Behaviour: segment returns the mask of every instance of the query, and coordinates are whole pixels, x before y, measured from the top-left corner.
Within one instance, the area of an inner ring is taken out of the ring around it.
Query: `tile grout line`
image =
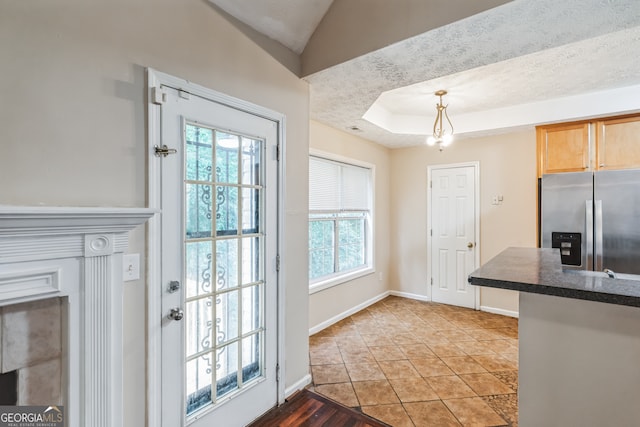
[[[517,340],[517,331],[512,331],[514,325],[517,329],[517,320],[505,320],[503,316],[433,304],[420,302],[419,306],[431,310],[428,316],[435,323],[430,323],[412,311],[410,315],[396,316],[398,305],[405,305],[402,310],[409,311],[418,305],[411,303],[406,304],[397,297],[390,297],[335,324],[311,337],[310,358],[313,359],[313,353],[323,346],[313,344],[314,337],[329,338],[332,344],[329,348],[337,349],[342,363],[329,365],[341,365],[345,372],[352,392],[362,413],[365,407],[374,407],[382,404],[363,405],[362,397],[357,394],[354,383],[371,380],[354,381],[354,372],[347,369],[347,365],[355,366],[364,364],[356,358],[350,363],[345,362],[345,358],[350,359],[354,353],[348,351],[349,343],[357,339],[362,340],[367,353],[373,359],[366,364],[374,365],[384,378],[376,381],[384,381],[390,388],[399,405],[410,422],[415,423],[405,404],[414,402],[403,402],[397,388],[392,385],[392,380],[402,380],[403,375],[391,379],[380,362],[406,361],[411,368],[437,396],[439,400],[428,400],[420,402],[440,402],[444,407],[458,422],[463,422],[444,401],[476,399],[484,404],[491,412],[509,425],[516,425],[503,416],[504,410],[497,411],[487,402],[493,394],[480,395],[462,375],[489,374],[491,378],[508,388],[512,392],[505,394],[495,394],[495,396],[505,396],[514,395],[517,399],[517,392],[513,390],[513,386],[494,374],[494,372],[511,372],[506,368],[499,370],[486,368],[475,356],[464,351],[457,343],[462,342],[470,342],[505,341],[501,345],[508,349],[514,343],[507,340],[505,334],[510,330],[508,337]],[[436,375],[439,376],[456,377],[474,396],[444,398],[433,388],[429,379],[435,376],[424,376],[415,363],[415,358],[405,348],[411,345],[424,345],[434,359],[443,364],[454,375]],[[396,339],[387,339],[387,346],[396,348],[404,358],[382,360],[371,351],[371,347],[383,347],[364,339],[362,335],[376,336],[372,334],[364,334],[360,331],[374,326],[374,331],[383,331],[375,335],[388,334],[393,325],[398,328],[403,328],[404,333],[396,334]],[[431,329],[449,344],[458,348],[458,356],[439,356],[425,339],[415,335],[415,330],[422,327]],[[457,357],[468,358],[485,372],[462,372],[460,368],[456,369],[444,360],[448,358],[450,363]],[[477,330],[476,335],[484,336],[485,341],[466,333],[471,330]],[[465,337],[470,339],[461,341],[450,341],[446,338],[454,338]],[[505,360],[501,353],[491,350],[493,355]],[[316,387],[330,384],[318,384],[314,375],[313,385]],[[379,308],[377,315],[370,310],[375,307]],[[312,366],[323,366],[310,360]],[[401,342],[400,336],[409,342]],[[438,329],[443,326],[449,329]],[[497,336],[500,331],[503,335]]]

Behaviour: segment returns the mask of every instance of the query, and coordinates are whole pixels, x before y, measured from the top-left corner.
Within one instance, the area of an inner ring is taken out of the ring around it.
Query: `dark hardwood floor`
[[[295,427],[299,426],[312,427],[389,427],[388,425],[308,390],[304,389],[291,396],[282,406],[273,409],[263,416],[248,426],[250,427]]]

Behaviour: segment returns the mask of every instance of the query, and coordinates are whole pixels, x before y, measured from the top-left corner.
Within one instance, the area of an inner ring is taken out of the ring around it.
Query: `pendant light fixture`
[[[441,151],[453,141],[453,126],[447,112],[448,105],[443,105],[442,97],[447,94],[447,90],[439,90],[434,94],[439,97],[439,102],[436,106],[437,114],[433,127],[433,134],[427,137],[427,145],[430,146],[438,145],[439,150]],[[448,129],[445,129],[445,125],[447,125]]]

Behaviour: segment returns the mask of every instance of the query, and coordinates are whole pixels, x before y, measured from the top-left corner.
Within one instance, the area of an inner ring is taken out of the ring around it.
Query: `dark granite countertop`
[[[640,307],[640,281],[621,278],[610,278],[604,273],[575,270],[563,270],[558,249],[516,248],[508,248],[469,275],[469,282],[473,285],[514,290],[570,298],[596,301],[614,304]]]

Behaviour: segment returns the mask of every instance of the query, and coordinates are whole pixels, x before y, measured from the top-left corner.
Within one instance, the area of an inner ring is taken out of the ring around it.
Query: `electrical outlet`
[[[124,254],[123,257],[123,281],[131,281],[140,279],[140,254]]]

